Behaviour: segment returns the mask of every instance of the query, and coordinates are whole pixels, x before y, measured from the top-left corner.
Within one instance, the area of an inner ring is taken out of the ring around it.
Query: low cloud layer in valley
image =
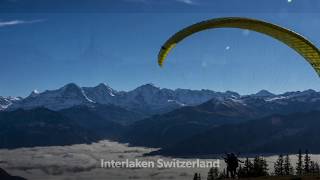
[[[142,157],[143,154],[153,151],[154,149],[139,147],[129,147],[128,145],[115,142],[105,141],[100,141],[99,143],[75,145],[69,146],[35,147],[36,148],[23,148],[12,150],[0,150],[0,166],[12,174],[28,178],[34,180],[59,180],[63,179],[74,180],[89,179],[93,178],[97,180],[109,178],[114,180],[131,179],[187,179],[192,177],[194,172],[199,171],[196,169],[189,170],[183,169],[140,169],[131,169],[101,168],[100,163],[100,159],[111,160],[137,159],[152,160],[159,158],[159,156],[147,157]],[[207,172],[207,169],[203,169],[203,173]]]
[[[132,160],[137,158],[140,160],[155,160],[160,158],[168,160],[171,159],[159,156],[146,157],[142,155],[156,149],[140,147],[130,147],[126,144],[121,144],[116,142],[106,141],[99,141],[101,142],[90,144],[83,144],[68,146],[36,147],[34,148],[23,148],[12,150],[0,149],[0,166],[12,174],[17,175],[34,180],[81,180],[88,179],[105,180],[106,178],[114,180],[135,179],[155,180],[160,179],[192,179],[193,174],[196,172],[200,172],[205,178],[209,169],[203,168],[204,169],[194,168],[189,169],[181,168],[167,168],[163,169],[155,168],[137,168],[133,169],[105,168],[101,168],[100,163],[101,159],[110,160],[123,160],[128,159]],[[276,158],[276,156],[267,157],[267,161],[271,171]],[[318,160],[320,156],[318,155],[312,155],[312,160]],[[296,155],[292,155],[291,158],[294,165],[296,160]],[[221,164],[221,168],[225,167],[225,164],[220,160]]]

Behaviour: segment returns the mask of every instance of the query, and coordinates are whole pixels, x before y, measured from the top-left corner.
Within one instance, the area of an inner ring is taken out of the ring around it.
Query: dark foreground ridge
[[[13,176],[6,172],[4,169],[0,168],[0,179],[3,180],[27,180],[27,179],[17,176]]]

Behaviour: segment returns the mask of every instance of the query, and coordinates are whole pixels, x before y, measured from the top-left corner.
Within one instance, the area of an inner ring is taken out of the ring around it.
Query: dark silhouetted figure
[[[208,173],[207,180],[213,180],[218,179],[219,175],[219,169],[217,167],[214,167],[210,168],[210,169]]]
[[[193,180],[201,180],[201,176],[200,173],[195,173],[194,176]]]
[[[234,179],[237,173],[237,169],[239,166],[239,162],[243,163],[243,162],[239,160],[237,156],[233,153],[230,153],[226,154],[226,158],[225,156],[224,159],[225,163],[226,161],[227,167],[227,177],[231,177],[228,175],[230,174],[232,179]]]
[[[253,175],[254,165],[249,158],[245,158],[247,159],[244,162],[244,164],[242,168],[239,168],[238,173],[238,177],[241,178],[248,177],[252,177]]]

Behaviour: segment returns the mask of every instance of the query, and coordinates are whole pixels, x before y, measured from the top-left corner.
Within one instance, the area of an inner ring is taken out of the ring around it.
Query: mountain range
[[[196,106],[187,106],[171,111],[171,112],[153,116],[136,122],[131,125],[129,130],[123,136],[123,140],[132,144],[132,145],[158,147],[164,148],[169,147],[186,139],[215,127],[219,127],[226,124],[237,124],[266,117],[275,114],[288,115],[299,112],[304,112],[319,111],[320,109],[319,93],[310,90],[308,91],[291,93],[287,93],[280,96],[273,95],[265,99],[255,95],[251,96],[244,96],[237,98],[214,98],[206,102]]]
[[[173,90],[157,87],[152,84],[145,84],[131,91],[126,92],[122,91],[117,91],[104,84],[100,84],[95,87],[80,87],[74,83],[70,83],[61,88],[54,90],[48,90],[41,93],[35,91],[25,98],[21,98],[16,101],[7,101],[8,98],[2,98],[1,103],[2,110],[13,110],[21,108],[24,109],[31,109],[37,107],[45,107],[51,110],[59,110],[68,108],[79,105],[92,106],[96,104],[110,104],[134,111],[150,115],[160,113],[168,112],[174,109],[185,106],[191,106],[200,104],[214,97],[227,97],[240,96],[239,94],[231,92],[220,93],[208,90],[197,90],[179,89]]]
[[[271,93],[265,90],[260,91],[255,94],[242,96],[235,92],[230,91],[222,92],[218,92],[210,90],[200,90],[178,89],[174,90],[156,87],[152,84],[147,84],[140,86],[133,90],[125,92],[115,90],[105,84],[102,83],[94,87],[81,87],[73,83],[71,83],[55,90],[47,90],[41,93],[34,91],[28,96],[26,98],[16,97],[0,97],[0,110],[30,109],[38,107],[44,107],[54,111],[69,108],[75,106],[83,105],[89,107],[98,104],[110,104],[133,111],[149,115],[165,113],[184,106],[196,106],[212,99],[230,99],[241,100],[249,96],[262,99],[266,101],[278,103],[285,103],[288,101],[320,101],[320,93],[313,90],[290,92],[277,95]]]
[[[0,111],[3,110],[5,110],[6,109],[14,103],[18,102],[19,101],[23,99],[20,97],[4,97],[0,96]]]
[[[318,113],[320,109],[320,93],[313,90],[299,91],[276,94],[263,90],[251,95],[241,95],[233,91],[217,92],[209,90],[169,89],[157,87],[151,84],[143,85],[131,91],[117,91],[104,84],[100,84],[94,87],[80,87],[73,82],[55,90],[48,90],[40,93],[35,91],[25,98],[0,97],[0,128],[1,136],[0,140],[1,148],[10,148],[53,145],[61,145],[79,143],[88,143],[104,139],[110,139],[135,145],[161,148],[156,154],[172,155],[176,156],[196,154],[191,148],[200,147],[207,150],[197,150],[198,154],[202,155],[220,152],[227,150],[235,150],[251,152],[274,152],[288,149],[280,145],[297,138],[305,137],[302,133],[312,136],[311,138],[320,138],[320,134],[315,133],[313,126],[317,126]],[[284,125],[278,129],[268,123],[280,116]],[[295,129],[296,125],[305,127],[302,131]],[[254,140],[250,140],[251,133],[257,133]],[[303,125],[304,116],[308,117],[307,125]],[[285,134],[285,136],[272,136],[275,131],[279,134]],[[292,143],[286,147],[297,148]],[[276,141],[280,147],[272,146]],[[243,137],[241,140],[231,137]],[[300,140],[301,146],[305,145],[303,141]],[[270,135],[270,141],[265,140]],[[313,144],[313,149],[319,150]],[[267,131],[263,128],[272,128]],[[232,147],[233,143],[239,146]],[[226,142],[223,138],[229,138]]]

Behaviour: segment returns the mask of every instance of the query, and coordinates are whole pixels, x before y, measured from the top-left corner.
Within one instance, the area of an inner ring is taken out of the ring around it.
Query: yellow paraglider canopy
[[[185,38],[197,32],[209,29],[220,28],[237,28],[250,30],[265,34],[270,36],[284,43],[293,49],[306,59],[320,76],[320,53],[319,49],[304,37],[290,30],[284,28],[277,25],[262,21],[253,19],[237,17],[228,17],[226,18],[218,18],[205,21],[192,25],[183,29],[175,34],[165,42],[160,51],[158,55],[158,65],[162,66],[167,56],[172,49],[181,41]]]

